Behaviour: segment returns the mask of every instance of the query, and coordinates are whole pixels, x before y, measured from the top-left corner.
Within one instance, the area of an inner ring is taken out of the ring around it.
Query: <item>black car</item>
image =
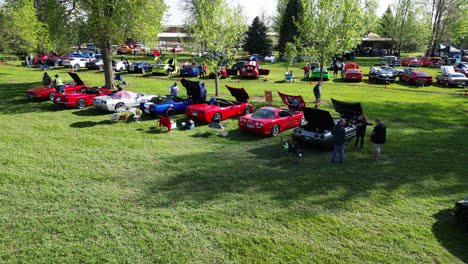
[[[45,60],[46,65],[51,66],[52,66],[56,67],[63,66],[63,60],[60,58],[50,58]]]
[[[468,230],[468,196],[463,200],[461,200],[455,203],[454,213],[456,217],[458,222],[461,224]]]
[[[378,68],[371,68],[370,72],[369,73],[369,78],[368,76],[369,81],[374,81],[375,83],[382,82],[387,83],[385,82],[393,83],[395,82],[396,76],[392,71],[384,69]]]
[[[244,66],[246,62],[247,61],[238,61],[229,69],[227,69],[227,75],[229,76],[234,75],[234,76],[236,75],[241,71]]]
[[[128,70],[129,73],[140,73],[144,74],[147,72],[151,72],[154,65],[152,65],[146,62],[135,62],[131,64]]]
[[[86,68],[89,70],[103,70],[104,64],[102,59],[95,59],[89,62],[86,62]]]
[[[295,128],[292,133],[293,138],[297,140],[307,142],[325,147],[333,147],[333,136],[331,133],[332,129],[339,120],[339,118],[333,118],[329,112],[324,110],[313,108],[304,107],[303,111],[307,124]],[[360,103],[342,102],[331,98],[336,112],[340,113],[340,118],[345,119],[345,139],[348,140],[352,139],[356,134],[357,128],[354,124],[363,111]]]

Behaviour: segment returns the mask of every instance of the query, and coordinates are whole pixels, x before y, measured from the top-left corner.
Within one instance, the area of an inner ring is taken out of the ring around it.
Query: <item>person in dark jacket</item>
[[[365,116],[364,114],[360,116],[358,121],[355,123],[356,129],[357,127],[356,134],[355,149],[357,149],[358,143],[361,139],[360,148],[362,151],[363,145],[367,125],[372,125],[372,123],[368,122],[367,119],[366,114]]]
[[[372,138],[374,153],[375,151],[375,156],[374,160],[380,161],[381,148],[384,143],[385,143],[386,139],[386,128],[382,123],[380,119],[375,119],[376,125],[373,130],[371,138]]]
[[[315,98],[315,108],[318,108],[318,106],[320,102],[321,98],[321,82],[318,82],[314,88],[313,90]]]
[[[331,162],[336,162],[336,155],[339,150],[340,158],[339,162],[343,162],[344,154],[345,133],[345,129],[344,127],[345,121],[342,119],[340,119],[337,124],[333,127],[332,131],[334,147],[333,154]]]
[[[44,73],[44,75],[42,79],[43,83],[43,85],[48,87],[52,84],[52,80],[50,76],[49,77],[48,73]]]

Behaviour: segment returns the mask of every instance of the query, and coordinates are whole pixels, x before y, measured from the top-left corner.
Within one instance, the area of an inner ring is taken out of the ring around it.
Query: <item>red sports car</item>
[[[25,91],[26,96],[32,98],[53,99],[54,95],[57,91],[55,88],[51,87],[42,86],[38,86],[32,88]],[[84,84],[84,83],[79,77],[76,73],[68,73],[73,79],[76,83],[65,83],[65,93],[69,93],[77,91],[84,87],[92,88],[89,86]]]
[[[432,84],[433,80],[432,76],[428,75],[426,72],[420,71],[405,71],[400,74],[400,81],[404,81],[413,84],[417,84],[419,79],[424,79],[426,80],[425,85],[429,85]]]
[[[52,100],[54,103],[64,105],[68,107],[76,108],[80,109],[90,105],[92,105],[92,99],[97,96],[107,95],[111,94],[112,90],[107,89],[103,88],[99,88],[83,87],[78,91],[70,93],[62,94],[55,94]]]
[[[50,55],[44,55],[40,56],[34,60],[33,61],[34,64],[38,64],[44,62],[49,59],[60,59],[60,56],[56,56],[52,54],[48,54]]]
[[[300,96],[292,96],[284,94],[278,92],[282,99],[289,109],[270,107],[262,107],[252,114],[248,114],[241,117],[238,122],[239,128],[242,129],[251,131],[265,135],[277,136],[281,132],[288,129],[296,127],[300,125],[305,125],[306,121],[303,114],[302,109],[305,105],[303,98]]]
[[[348,70],[355,69],[359,69],[359,65],[355,63],[347,63],[346,65],[345,63],[344,71],[346,72]]]
[[[253,78],[258,79],[259,77],[259,75],[269,75],[269,70],[263,69],[261,69],[261,68],[258,61],[249,61],[245,63],[241,71],[241,78]]]
[[[421,58],[422,66],[426,67],[430,67],[432,65],[432,61],[433,57],[423,57]]]
[[[406,57],[402,59],[402,65],[404,66],[408,66],[419,67],[423,65],[422,61],[419,60],[415,57]]]
[[[345,71],[343,75],[343,80],[346,81],[363,81],[363,76],[362,72],[358,69],[351,69],[346,71]]]
[[[236,98],[236,101],[227,100],[219,98],[210,99],[210,102],[208,103],[195,104],[187,107],[185,111],[186,115],[190,118],[199,120],[209,122],[213,120],[218,122],[232,117],[248,114],[253,110],[253,106],[247,102],[249,97],[246,91],[242,88],[236,88],[230,87],[226,85],[232,96]]]

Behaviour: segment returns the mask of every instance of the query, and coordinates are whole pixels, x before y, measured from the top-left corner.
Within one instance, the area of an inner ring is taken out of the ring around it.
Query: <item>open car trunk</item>
[[[278,92],[278,93],[281,98],[283,102],[283,103],[287,105],[289,110],[296,111],[303,111],[301,110],[305,107],[305,103],[302,97],[303,96],[298,95],[298,96],[289,95]]]
[[[271,70],[263,69],[258,69],[259,73],[259,75],[269,75],[270,71]]]
[[[331,99],[333,104],[336,112],[340,113],[342,119],[350,119],[357,120],[358,117],[363,114],[363,111],[360,103],[359,102],[355,103],[351,102],[344,102],[336,100],[332,98]]]
[[[183,78],[181,81],[182,85],[186,88],[188,97],[192,102],[193,104],[197,104],[202,103],[201,100],[200,95],[201,89],[200,87],[201,85],[199,81],[193,81],[187,80]]]
[[[247,92],[246,92],[244,88],[237,88],[231,87],[227,85],[226,86],[226,87],[230,92],[233,97],[235,97],[237,102],[242,102],[247,103],[249,98],[249,96]]]
[[[322,133],[326,130],[331,131],[333,127],[335,124],[330,112],[323,110],[314,108],[304,107],[303,110],[304,116],[307,121],[307,123],[304,127],[306,130],[315,132]]]

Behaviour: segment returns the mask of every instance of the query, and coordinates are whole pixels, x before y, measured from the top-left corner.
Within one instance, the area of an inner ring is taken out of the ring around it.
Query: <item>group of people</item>
[[[337,124],[333,127],[332,131],[334,147],[331,162],[337,162],[337,154],[339,154],[339,163],[343,162],[344,158],[344,145],[346,137],[345,128],[345,119],[340,119]],[[375,155],[373,159],[380,162],[381,153],[381,149],[386,139],[386,127],[382,123],[381,119],[375,119],[376,125],[373,130],[371,135],[370,140],[373,144],[373,149]],[[356,134],[355,149],[357,149],[360,141],[360,150],[362,150],[367,126],[373,124],[369,122],[368,123],[366,115],[361,115],[355,125],[357,127]]]
[[[201,102],[205,102],[206,101],[207,91],[206,86],[205,88],[205,83],[201,83],[200,86],[200,100]],[[180,90],[177,85],[177,82],[176,82],[171,86],[169,87],[169,91],[172,96],[177,96],[180,94]]]
[[[55,78],[54,82],[48,74],[46,71],[42,79],[43,85],[47,87],[51,87],[52,86],[56,88],[58,94],[59,93],[65,93],[65,87],[63,82],[61,78],[56,73]]]

